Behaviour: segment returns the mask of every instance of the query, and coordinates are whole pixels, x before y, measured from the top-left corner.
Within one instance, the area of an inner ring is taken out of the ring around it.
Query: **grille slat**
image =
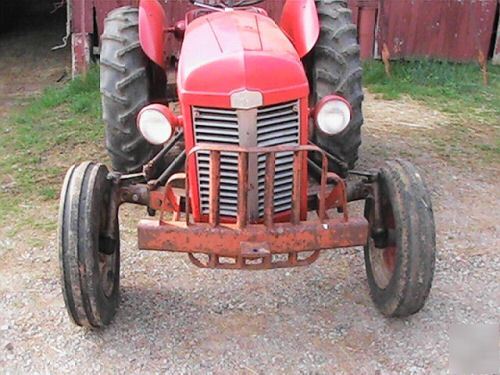
[[[235,166],[237,168],[234,170],[238,170],[237,166],[238,164],[238,158],[236,157],[229,157],[226,155],[221,155],[221,167],[231,167]],[[198,161],[201,162],[206,163],[208,168],[209,158],[210,157],[201,154],[201,152],[199,152]]]
[[[293,163],[293,156],[291,155],[284,158],[285,157],[278,158],[277,156],[275,164],[277,166],[284,165],[288,165],[289,163]],[[265,170],[265,157],[263,160],[259,159],[259,161],[264,161],[264,163],[260,163],[259,166],[259,170]]]
[[[205,108],[199,107],[195,107],[195,113],[199,113],[200,115],[213,114],[213,113],[218,114],[223,114],[227,115],[231,117],[234,117],[235,111],[232,109],[223,109],[209,108],[203,107]]]
[[[258,113],[259,115],[262,114],[280,110],[285,109],[293,109],[295,105],[298,105],[298,101],[292,101],[294,102],[290,102],[282,104],[275,105],[264,107],[259,108]]]
[[[202,121],[212,120],[213,121],[220,121],[232,123],[237,123],[237,121],[231,113],[225,114],[227,115],[214,113],[214,114],[210,113],[206,113],[200,112],[198,116],[197,115],[198,118],[202,117],[203,119]]]
[[[284,116],[280,114],[275,116],[271,118],[264,119],[260,119],[258,115],[257,118],[257,127],[259,131],[262,127],[264,127],[277,124],[286,122],[290,123],[294,123],[298,117],[297,114],[293,115],[286,115]]]
[[[296,145],[297,143],[298,136],[290,136],[280,139],[271,139],[260,143],[259,146],[262,147],[266,147],[282,145]]]
[[[282,145],[299,145],[300,125],[299,100],[260,108],[257,109],[255,129],[258,147],[264,147]],[[211,143],[239,145],[240,141],[238,118],[238,110],[193,107],[193,120],[196,143]],[[222,152],[220,161],[221,169],[220,192],[220,215],[236,218],[238,202],[238,155],[233,153]],[[289,152],[276,153],[276,161],[274,194],[274,203],[275,213],[287,211],[291,209],[293,179],[293,154]],[[201,212],[206,215],[209,211],[209,153],[201,151],[197,157]],[[266,155],[258,155],[257,160],[257,203],[258,214],[262,218],[264,211],[265,169]]]
[[[275,179],[279,179],[289,175],[293,175],[293,171],[290,170],[290,168],[289,164],[283,164],[281,165],[276,165],[275,170]],[[260,166],[258,174],[260,178],[264,178],[265,176],[265,165],[264,167]]]
[[[296,114],[293,109],[286,109],[285,111],[277,112],[278,113],[271,112],[260,114],[258,116],[258,120],[263,120],[270,119],[274,118],[288,115],[292,115],[295,117]]]
[[[228,135],[229,136],[211,135],[206,135],[200,136],[202,135],[197,134],[197,138],[201,140],[197,143],[221,143],[237,145],[238,143],[235,142],[233,138]]]
[[[281,139],[276,139],[276,134],[279,130],[280,134],[280,138],[282,137],[286,138],[290,137],[294,137],[294,139],[298,138],[298,130],[296,129],[292,129],[288,128],[286,129],[278,129],[268,133],[258,135],[258,138],[261,143],[264,143],[265,141],[274,140],[279,140]]]
[[[238,131],[236,130],[233,132],[231,132],[226,129],[210,127],[201,126],[197,128],[196,133],[199,137],[204,137],[204,135],[208,136],[208,137],[213,134],[218,135],[222,135],[226,137],[230,136],[233,137],[238,136]]]
[[[198,125],[199,127],[203,127],[219,129],[226,129],[230,133],[238,134],[238,124],[236,123],[225,122],[207,121],[199,121]]]
[[[236,205],[237,203],[237,199],[228,199],[221,196],[219,199],[220,204],[223,205]],[[209,203],[209,197],[202,197],[201,202],[207,204]]]
[[[221,190],[220,193],[220,195],[228,198],[237,198],[237,191],[225,190]],[[206,197],[208,200],[209,196],[208,193],[202,193],[202,197]]]
[[[258,135],[259,137],[265,135],[263,134],[271,133],[292,128],[293,130],[293,122],[285,122],[287,123],[277,124],[272,124],[272,125],[261,128],[258,129]]]

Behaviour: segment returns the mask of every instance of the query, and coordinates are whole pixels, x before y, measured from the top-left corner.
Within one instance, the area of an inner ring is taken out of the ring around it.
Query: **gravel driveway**
[[[123,243],[122,302],[116,320],[108,329],[94,332],[75,327],[69,322],[60,291],[55,234],[47,235],[35,228],[24,228],[14,237],[0,239],[0,372],[9,373],[97,373],[322,373],[440,373],[448,370],[449,325],[457,322],[474,323],[498,322],[499,314],[500,183],[498,169],[451,165],[412,141],[411,133],[418,124],[421,111],[415,103],[400,103],[400,116],[413,125],[411,130],[399,129],[384,116],[385,104],[369,96],[366,109],[367,124],[361,166],[372,167],[382,159],[403,154],[409,156],[420,167],[432,190],[438,233],[438,257],[434,284],[428,303],[421,312],[411,318],[400,320],[385,319],[376,311],[369,297],[361,249],[325,252],[316,264],[306,268],[257,272],[211,271],[196,269],[183,255],[137,252],[134,223],[143,210],[127,209],[122,212]],[[50,222],[56,220],[56,205],[28,202],[25,209],[33,215],[45,215]],[[26,245],[27,236],[38,238],[40,246],[33,248]],[[415,118],[410,120],[401,107],[415,112]],[[439,123],[446,120],[436,113],[434,120]]]

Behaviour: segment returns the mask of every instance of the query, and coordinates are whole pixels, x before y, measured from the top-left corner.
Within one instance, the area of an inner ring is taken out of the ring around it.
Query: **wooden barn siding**
[[[500,23],[499,21],[497,28],[497,35],[495,44],[496,46],[493,55],[493,60],[492,58],[493,64],[500,65]]]
[[[495,27],[495,17],[498,4],[498,0],[380,0],[377,40],[380,52],[386,42],[392,58],[428,57],[458,61],[465,61],[476,60],[480,50],[486,57],[490,53],[491,43]]]
[[[96,21],[99,34],[102,34],[106,15],[112,10],[119,7],[129,5],[138,6],[139,0],[71,0],[73,4],[73,16],[72,29],[74,33],[93,33],[93,15],[95,10]],[[182,19],[187,11],[196,8],[187,0],[160,0],[164,5],[168,24],[172,25],[177,21]],[[283,3],[278,0],[266,0],[262,5],[274,19],[279,19],[281,12]],[[167,34],[167,55],[178,53],[181,44],[174,38],[172,34]]]
[[[358,25],[362,58],[370,58],[374,54],[379,55],[384,43],[388,46],[392,58],[404,58],[421,57],[440,58],[458,61],[476,60],[480,49],[487,57],[490,52],[491,42],[495,26],[495,13],[499,4],[499,0],[347,0],[353,12],[353,21]],[[137,5],[138,0],[71,0],[73,8],[72,30],[76,34],[93,32],[93,13],[95,9],[99,34],[102,33],[105,15],[111,10],[122,5]],[[166,12],[170,24],[180,19],[191,6],[187,0],[161,1],[165,4]],[[266,0],[263,5],[274,19],[279,19],[283,3],[279,0]],[[169,35],[168,40],[168,50],[177,51],[180,44]]]
[[[97,23],[99,31],[102,32],[105,17],[110,10],[127,5],[138,6],[138,0],[71,0],[73,8],[73,17],[72,28],[75,33],[84,32],[92,32],[92,27],[93,8],[96,12]],[[186,0],[169,0],[171,1],[160,0],[164,5],[168,21],[171,25],[176,21],[182,19],[187,10],[195,8]],[[278,18],[281,13],[282,6],[282,2],[278,0],[266,0],[263,4],[263,6],[273,18]]]

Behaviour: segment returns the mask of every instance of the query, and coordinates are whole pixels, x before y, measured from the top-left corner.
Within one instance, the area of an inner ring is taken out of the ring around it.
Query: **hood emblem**
[[[257,91],[252,91],[245,90],[238,92],[231,94],[231,107],[235,109],[250,109],[259,107],[263,105],[263,97],[262,93]]]

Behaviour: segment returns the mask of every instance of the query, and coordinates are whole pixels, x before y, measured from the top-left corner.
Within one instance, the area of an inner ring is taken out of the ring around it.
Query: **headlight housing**
[[[323,98],[317,106],[315,112],[315,120],[316,124],[321,131],[328,135],[335,135],[344,131],[350,123],[351,117],[351,106],[347,100],[339,96],[333,95]]]
[[[152,104],[142,109],[137,118],[137,125],[140,132],[145,139],[150,143],[155,145],[159,145],[163,144],[169,140],[177,123],[177,118],[170,109],[166,106],[158,104]]]

